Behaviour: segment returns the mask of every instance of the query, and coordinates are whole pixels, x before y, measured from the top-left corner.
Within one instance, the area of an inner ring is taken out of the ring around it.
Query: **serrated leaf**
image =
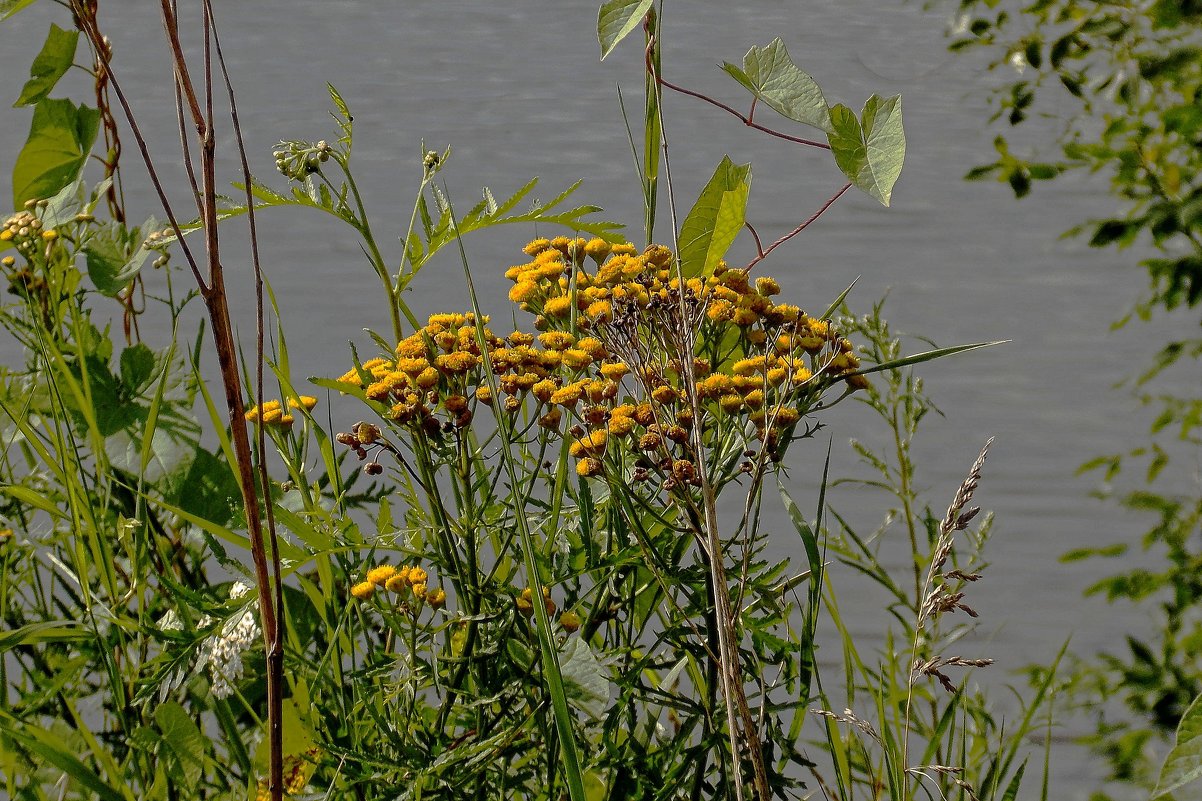
[[[42,48],[32,63],[30,69],[30,78],[26,83],[14,107],[28,106],[38,102],[47,96],[60,79],[72,65],[80,32],[64,30],[52,23],[48,35]]]
[[[742,69],[726,62],[722,68],[756,97],[787,118],[829,132],[832,126],[826,99],[821,90],[809,75],[798,68],[781,39],[777,38],[764,47],[752,47],[744,57]]]
[[[747,200],[751,182],[751,164],[736,165],[725,155],[682,224],[680,235],[680,256],[682,269],[686,277],[710,274],[725,254],[744,225]]]
[[[617,44],[636,28],[653,6],[653,0],[608,0],[599,7],[598,22],[598,39],[600,46],[600,56],[603,61]]]
[[[340,94],[332,84],[327,83],[327,89],[331,100],[338,113],[331,113],[342,133],[338,141],[345,147],[346,155],[350,155],[353,137],[353,117],[347,105]]]
[[[859,120],[850,109],[841,104],[830,108],[831,129],[828,138],[836,163],[853,184],[886,206],[890,204],[892,190],[902,169],[905,153],[905,138],[902,123],[901,96],[897,95],[884,100],[874,94],[866,103]]]
[[[1195,698],[1183,716],[1178,727],[1175,744],[1167,756],[1151,799],[1159,798],[1202,778],[1202,696]]]
[[[36,105],[28,137],[13,167],[13,208],[21,208],[26,200],[50,198],[74,181],[80,173],[90,152],[99,128],[99,112],[87,106],[77,106],[69,100],[45,98]]]

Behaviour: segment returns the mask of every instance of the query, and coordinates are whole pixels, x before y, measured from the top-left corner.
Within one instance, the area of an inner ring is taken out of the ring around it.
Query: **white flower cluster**
[[[202,643],[196,668],[200,670],[207,666],[209,671],[211,690],[214,697],[221,699],[232,695],[244,672],[243,654],[260,639],[260,629],[257,613],[258,603],[254,602],[226,620],[223,625]],[[250,586],[237,581],[231,588],[230,599],[236,599],[250,592]],[[202,628],[212,623],[212,618],[206,615],[198,624]]]

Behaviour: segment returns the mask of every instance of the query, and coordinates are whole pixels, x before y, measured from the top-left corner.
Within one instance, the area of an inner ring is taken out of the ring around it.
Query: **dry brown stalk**
[[[135,116],[111,64],[112,51],[83,0],[72,0],[71,6],[82,33],[87,37],[102,64],[136,142],[152,183],[195,280],[209,316],[223,384],[240,487],[251,546],[267,662],[267,698],[270,753],[269,790],[272,801],[281,801],[283,794],[282,723],[283,673],[282,625],[277,615],[283,611],[277,539],[270,502],[266,502],[266,533],[261,516],[260,489],[268,500],[263,429],[257,430],[258,476],[243,413],[243,389],[237,363],[237,349],[229,310],[218,234],[213,92],[213,48],[215,44],[229,99],[233,130],[238,143],[247,192],[251,185],[232,89],[220,50],[211,3],[203,1],[203,105],[185,59],[179,33],[176,4],[170,0],[161,0],[161,13],[166,39],[172,54],[181,138],[205,241],[204,266],[184,240],[184,233],[168,199]],[[258,396],[262,397],[263,332],[262,280],[253,215],[253,202],[247,196],[258,304],[256,353]],[[198,145],[201,185],[196,187],[184,119],[190,119]]]
[[[908,751],[914,685],[923,676],[937,679],[946,692],[955,693],[956,685],[941,669],[945,667],[985,667],[993,663],[993,659],[933,656],[926,659],[919,658],[920,641],[925,626],[945,613],[961,610],[975,619],[977,612],[962,602],[965,594],[959,587],[982,578],[979,574],[954,570],[942,572],[953,550],[955,532],[964,530],[980,511],[979,507],[968,507],[981,479],[981,472],[990,447],[995,440],[991,437],[983,447],[966,477],[959,487],[939,527],[939,535],[932,553],[925,580],[916,601],[917,614],[911,648],[912,660],[908,678],[902,751],[902,763],[907,774],[925,776],[924,770],[929,769],[938,772],[953,772],[960,769],[943,766],[929,766],[925,768],[909,768]],[[972,795],[972,788],[957,778],[957,783]],[[959,586],[947,586],[948,581],[959,582]]]

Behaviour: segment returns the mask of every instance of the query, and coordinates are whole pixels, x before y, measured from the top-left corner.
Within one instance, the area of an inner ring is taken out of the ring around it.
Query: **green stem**
[[[923,555],[919,551],[918,538],[913,508],[912,477],[912,467],[908,452],[908,444],[902,436],[896,404],[894,404],[890,420],[898,459],[899,481],[899,495],[903,508],[903,516],[905,520],[911,548],[911,564],[914,576],[915,605],[914,610],[916,614],[922,602],[922,575],[921,560]]]
[[[340,167],[346,178],[357,208],[357,215],[348,220],[360,233],[368,250],[374,268],[389,299],[389,311],[394,337],[399,342],[403,337],[403,328],[401,320],[402,311],[410,324],[415,330],[420,328],[408,307],[393,293],[391,280],[385,261],[372,233],[365,206],[347,162],[340,156],[335,156],[334,160]]]
[[[524,510],[518,507],[515,515],[533,602],[542,665],[549,688],[559,742],[559,748],[571,801],[586,801],[581,769],[557,649],[549,615],[543,602],[543,589],[533,539]],[[484,366],[484,373],[493,397],[501,398],[497,378],[484,335],[483,315],[475,289],[462,239],[456,236],[466,283],[476,322],[475,331]],[[496,415],[500,439],[502,460],[513,492],[520,486],[512,446],[514,436],[512,421],[501,408]],[[452,208],[451,213],[452,224],[458,231],[458,225]]]

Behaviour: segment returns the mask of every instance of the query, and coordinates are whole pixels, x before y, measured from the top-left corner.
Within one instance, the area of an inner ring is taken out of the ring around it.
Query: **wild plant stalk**
[[[759,737],[759,727],[752,715],[743,682],[737,631],[739,621],[731,602],[729,581],[724,561],[724,548],[716,510],[718,491],[705,459],[697,459],[697,476],[702,500],[701,521],[703,528],[698,540],[706,559],[717,626],[718,668],[726,710],[736,796],[741,800],[745,791],[742,775],[741,754],[751,763],[755,797],[764,801],[771,795]],[[659,16],[653,10],[644,20],[645,38],[644,61],[647,78],[647,115],[645,131],[644,199],[647,206],[647,235],[650,242],[655,211],[657,175],[660,161],[654,151],[662,151],[662,163],[667,192],[677,281],[684,284],[678,237],[680,228],[671,173],[671,161],[662,104],[664,87],[705,101],[739,118],[744,124],[772,136],[804,145],[830,150],[830,145],[777,131],[754,122],[755,98],[747,116],[708,96],[670,83],[662,77]],[[701,420],[703,412],[693,360],[695,330],[689,325],[684,296],[681,292],[677,351],[681,356],[683,392],[695,419]],[[764,248],[756,230],[746,223],[756,242],[757,254],[742,270],[748,271],[781,245],[804,231],[852,187],[849,181],[812,215]],[[745,506],[748,510],[740,527],[745,535],[753,498],[760,490],[767,448],[757,458]],[[692,433],[696,453],[703,453],[702,428],[698,425]]]
[[[912,706],[915,683],[922,677],[934,677],[950,692],[955,692],[955,686],[941,670],[945,667],[984,667],[992,664],[993,659],[969,659],[936,655],[926,659],[919,658],[923,630],[944,613],[959,609],[976,618],[977,613],[961,601],[964,593],[953,587],[949,590],[949,582],[965,583],[978,580],[981,576],[954,570],[944,573],[943,569],[952,552],[956,532],[965,530],[980,511],[979,507],[968,507],[981,478],[981,471],[993,440],[992,436],[985,444],[956,493],[939,527],[939,533],[916,606],[917,612],[911,645],[911,664],[908,676],[902,742],[902,765],[905,772],[917,775],[926,767],[938,768],[943,766],[924,766],[912,768],[909,763],[909,748]]]
[[[563,765],[571,801],[587,801],[572,722],[556,643],[549,614],[543,602],[544,585],[539,571],[537,553],[527,517],[523,509],[517,509],[515,516],[527,577],[527,584],[533,597],[533,608],[544,676],[548,686]],[[477,344],[481,351],[484,373],[493,398],[500,397],[499,383],[484,334],[484,317],[475,288],[462,237],[456,237],[467,290],[475,319],[481,322],[475,327]],[[501,447],[501,459],[513,493],[519,488],[516,456],[513,452],[513,442],[518,438],[512,427],[513,419],[501,411],[496,417]],[[452,225],[457,226],[454,210],[450,208]],[[429,180],[429,169],[423,185]]]
[[[717,515],[717,490],[709,473],[703,438],[703,426],[695,425],[692,432],[693,446],[697,455],[696,470],[702,501],[702,521],[704,528],[699,539],[710,573],[710,583],[718,643],[718,672],[722,687],[731,752],[731,766],[737,798],[742,801],[745,791],[741,759],[744,755],[751,764],[755,799],[768,801],[771,795],[756,723],[751,713],[743,680],[738,640],[736,614],[731,604],[729,579],[726,572],[724,547]],[[654,81],[657,134],[662,151],[674,252],[673,267],[680,286],[685,286],[678,237],[680,228],[672,179],[669,143],[664,120],[656,38],[649,28],[646,64],[649,76]],[[679,328],[674,332],[681,369],[682,387],[694,421],[704,420],[704,412],[698,392],[695,365],[696,328],[690,324],[690,315],[686,305],[686,293],[678,293],[679,313]]]
[[[270,752],[268,786],[273,801],[283,798],[282,713],[283,686],[282,597],[281,571],[266,467],[264,434],[260,425],[256,433],[257,469],[244,419],[243,390],[237,363],[238,346],[233,332],[221,258],[217,208],[213,51],[215,45],[229,100],[233,133],[238,144],[247,194],[253,265],[256,277],[256,376],[258,395],[262,398],[264,317],[261,270],[258,255],[251,184],[232,88],[221,53],[211,3],[205,0],[202,12],[203,52],[203,102],[190,73],[180,37],[176,4],[171,0],[161,0],[161,13],[166,40],[171,50],[181,134],[192,192],[200,212],[200,224],[204,233],[206,274],[184,239],[184,233],[163,188],[137,120],[111,64],[111,50],[81,0],[72,0],[72,8],[103,65],[135,138],[154,187],[191,270],[209,315],[223,386],[240,487],[251,546],[267,663],[267,700]],[[195,130],[202,183],[197,187],[187,148],[187,131],[182,122],[186,114]],[[262,514],[260,492],[266,513],[266,533]]]

